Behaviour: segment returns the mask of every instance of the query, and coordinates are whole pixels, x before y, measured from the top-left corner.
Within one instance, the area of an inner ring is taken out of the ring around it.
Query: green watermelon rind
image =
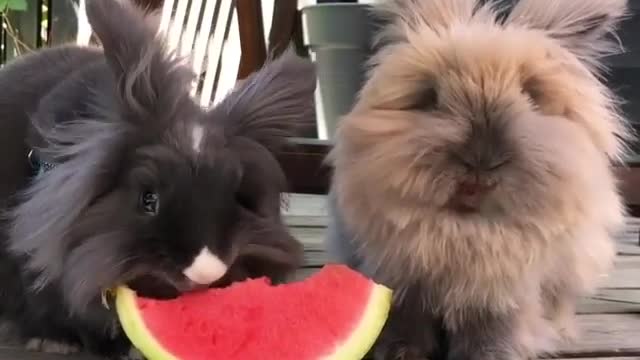
[[[145,321],[138,310],[137,295],[134,291],[126,287],[119,287],[116,292],[116,308],[120,321],[122,327],[127,336],[136,348],[146,357],[151,360],[180,360],[172,354],[165,350],[163,346],[159,343],[145,325]]]
[[[392,290],[380,284],[374,284],[372,291],[369,297],[369,301],[362,316],[355,329],[351,332],[351,336],[333,353],[326,357],[321,360],[354,360],[364,358],[372,347],[382,331],[387,320],[391,308],[392,296]]]
[[[348,338],[331,353],[321,358],[323,360],[349,360],[362,359],[369,351],[382,331],[390,311],[392,299],[392,290],[382,285],[372,282],[371,291],[368,302],[365,306],[363,314]],[[134,291],[126,287],[119,287],[116,291],[116,309],[122,327],[125,333],[135,347],[150,360],[187,360],[178,358],[165,349],[161,343],[157,341],[153,335],[145,325],[144,319],[138,310],[137,295]]]

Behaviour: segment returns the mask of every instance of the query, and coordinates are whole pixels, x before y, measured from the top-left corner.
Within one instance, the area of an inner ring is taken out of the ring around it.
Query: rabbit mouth
[[[477,181],[465,181],[460,183],[457,188],[450,201],[449,207],[455,211],[463,214],[480,212],[491,205],[492,199],[492,194],[497,186],[497,182]]]
[[[179,296],[181,292],[177,285],[177,282],[168,276],[160,276],[149,274],[139,276],[128,282],[127,285],[128,286],[142,296],[150,298],[161,299],[171,299]]]
[[[206,290],[210,285],[195,282],[182,275],[178,275],[172,276],[168,274],[147,274],[139,276],[128,282],[128,286],[142,296],[157,299],[172,299],[177,297],[184,293]]]

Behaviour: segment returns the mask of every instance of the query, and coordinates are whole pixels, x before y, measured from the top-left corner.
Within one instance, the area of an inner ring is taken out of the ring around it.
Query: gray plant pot
[[[340,117],[348,112],[351,108],[364,79],[364,64],[371,53],[371,38],[378,24],[369,15],[370,5],[353,3],[326,3],[301,7],[301,12],[305,47],[309,48],[310,56],[317,66],[318,86],[316,93],[316,107],[318,118],[318,138],[323,139],[331,139]]]

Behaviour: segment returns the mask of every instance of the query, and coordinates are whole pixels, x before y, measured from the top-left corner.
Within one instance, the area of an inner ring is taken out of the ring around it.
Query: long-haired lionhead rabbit
[[[286,191],[286,178],[274,154],[302,124],[313,124],[315,77],[314,65],[288,51],[243,81],[215,107],[203,110],[190,95],[193,77],[190,66],[168,51],[157,31],[157,16],[146,14],[126,1],[88,0],[86,14],[102,47],[61,46],[24,55],[0,69],[0,210],[3,214],[0,229],[0,318],[29,348],[62,352],[78,348],[112,357],[126,355],[130,346],[116,324],[114,313],[102,305],[102,292],[117,285],[127,284],[145,296],[170,297],[183,292],[257,276],[268,276],[279,282],[302,261],[302,248],[281,219],[281,194]]]
[[[611,265],[616,251],[611,236],[622,225],[625,212],[611,166],[623,157],[631,133],[614,96],[602,80],[603,57],[616,51],[619,46],[611,35],[626,13],[626,0],[519,0],[508,11],[495,2],[470,0],[383,0],[375,12],[387,21],[379,35],[379,47],[371,61],[368,77],[351,112],[341,120],[329,160],[335,168],[330,199],[331,219],[329,245],[335,257],[390,285],[396,292],[392,315],[373,352],[377,359],[522,359],[556,349],[560,341],[575,338],[574,310],[578,296],[594,290]]]

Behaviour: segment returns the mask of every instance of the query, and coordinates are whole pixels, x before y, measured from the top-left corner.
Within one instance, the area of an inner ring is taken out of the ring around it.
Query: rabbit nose
[[[201,285],[209,285],[223,277],[226,273],[228,269],[227,265],[218,257],[211,252],[207,247],[204,247],[194,259],[191,265],[189,265],[182,273],[192,282]]]
[[[483,181],[479,179],[474,179],[476,180],[472,180],[464,181],[459,184],[458,190],[460,195],[465,196],[470,196],[468,197],[477,196],[486,193],[490,191],[496,187],[496,183],[491,181]]]
[[[467,170],[475,173],[480,172],[489,172],[494,171],[502,167],[508,163],[510,159],[507,155],[501,156],[489,154],[475,153],[469,154],[460,154],[454,155],[458,160]]]
[[[504,135],[497,126],[476,126],[471,135],[460,148],[458,148],[454,156],[468,171],[477,172],[490,172],[498,169],[505,165],[510,161],[511,153],[507,142]]]

